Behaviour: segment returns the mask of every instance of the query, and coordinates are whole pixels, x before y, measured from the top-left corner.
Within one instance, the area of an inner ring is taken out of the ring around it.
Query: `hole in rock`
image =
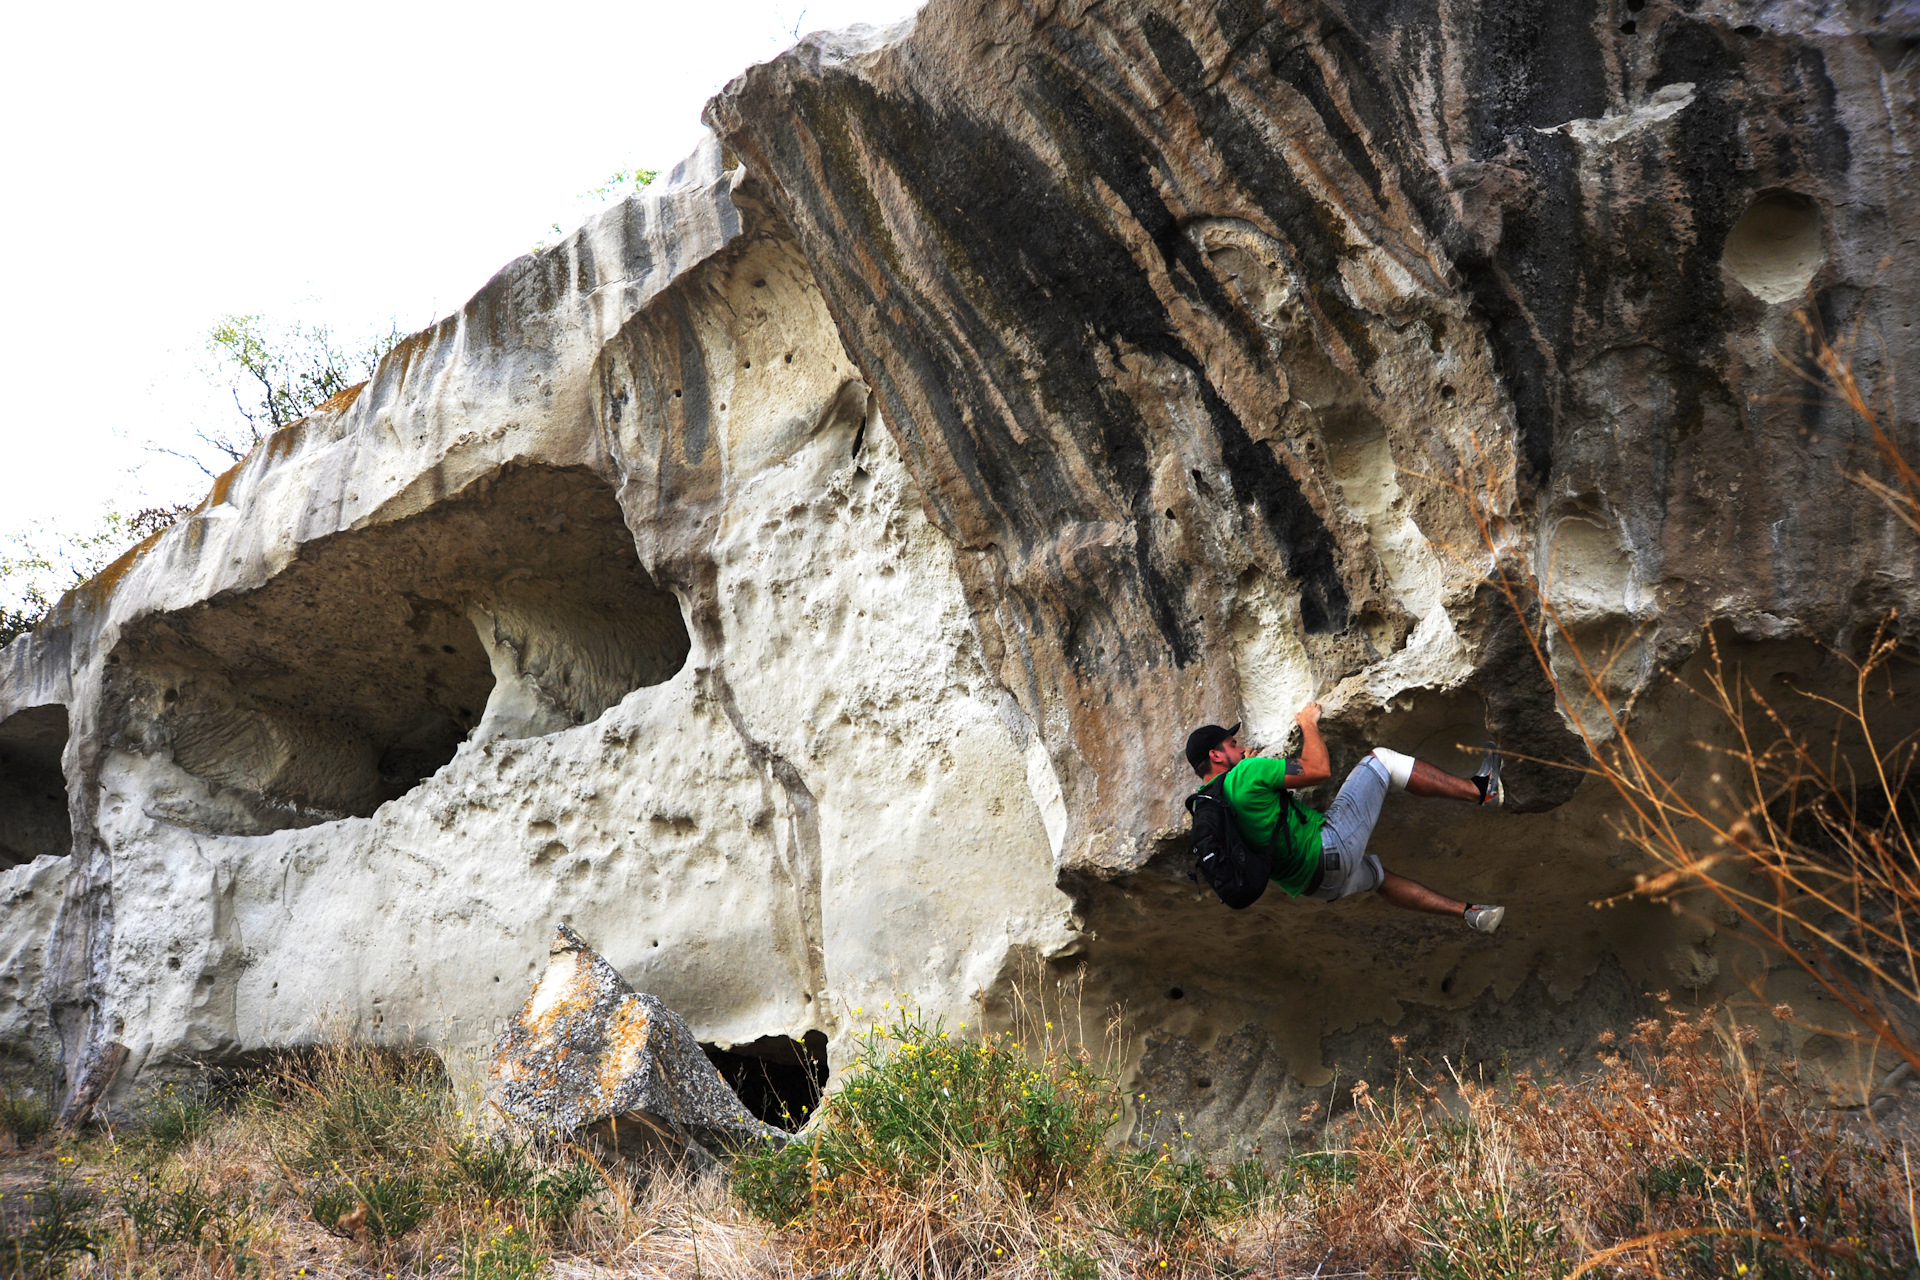
[[[1449,384],[1442,384],[1439,389],[1439,395],[1443,400],[1450,401],[1456,397],[1456,389]]]
[[[812,1113],[829,1079],[826,1035],[817,1030],[811,1030],[800,1041],[784,1036],[769,1036],[723,1049],[705,1042],[700,1047],[748,1110],[765,1123],[796,1131]]]
[[[1171,1000],[1181,1000],[1184,996],[1183,988],[1175,987],[1168,990],[1168,998]]]
[[[1637,22],[1631,18],[1622,22],[1619,27],[1619,31],[1623,34],[1631,35],[1636,33],[1637,29]]]
[[[1826,257],[1820,209],[1816,202],[1807,196],[1787,191],[1769,191],[1757,196],[1727,236],[1721,261],[1725,267],[1752,295],[1770,304],[1800,299]]]
[[[42,855],[65,856],[71,852],[71,834],[67,796],[61,758],[68,735],[68,715],[63,705],[46,705],[24,709],[0,722],[0,870],[27,863]]]
[[[476,729],[485,738],[529,738],[591,721],[635,688],[662,683],[680,669],[690,648],[678,601],[647,576],[610,488],[583,468],[509,467],[410,517],[309,542],[293,562],[262,587],[142,621],[123,638],[111,702],[122,709],[115,744],[148,755],[164,755],[209,787],[205,797],[178,791],[149,810],[158,818],[218,834],[252,834],[370,813],[436,773]]]

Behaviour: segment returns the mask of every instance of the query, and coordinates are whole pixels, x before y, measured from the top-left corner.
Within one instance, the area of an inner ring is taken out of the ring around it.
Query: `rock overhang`
[[[1328,731],[1341,772],[1376,741],[1452,763],[1491,732],[1523,755],[1577,761],[1582,747],[1510,606],[1490,588],[1481,514],[1586,647],[1618,652],[1608,703],[1684,719],[1654,692],[1716,624],[1838,644],[1907,591],[1913,558],[1838,477],[1854,433],[1826,407],[1772,419],[1798,295],[1837,332],[1901,295],[1908,263],[1880,268],[1875,233],[1909,215],[1874,184],[1904,181],[1890,142],[1861,127],[1867,90],[1912,98],[1912,84],[1857,38],[1788,23],[1755,36],[1718,12],[1645,11],[1632,33],[1574,16],[1414,7],[1393,23],[1319,6],[1063,9],[934,3],[909,27],[813,41],[731,85],[709,114],[742,169],[709,144],[672,187],[610,212],[555,249],[506,269],[460,314],[402,345],[360,393],[273,439],[193,516],[8,655],[0,697],[72,706],[75,833],[90,872],[72,880],[45,1000],[69,1010],[69,1051],[111,1034],[125,965],[165,944],[139,917],[176,892],[197,903],[174,932],[201,936],[140,1052],[288,1039],[315,1005],[342,997],[366,1026],[437,1023],[470,1045],[554,916],[590,918],[610,955],[717,1041],[846,1032],[878,994],[904,989],[940,1011],[1002,1001],[1022,956],[1088,965],[1089,990],[1137,1009],[1129,1060],[1155,1080],[1189,1059],[1270,1089],[1195,1126],[1212,1141],[1281,1126],[1301,1090],[1418,1023],[1417,1050],[1542,1038],[1515,1009],[1540,1000],[1613,1018],[1655,988],[1709,975],[1713,924],[1585,906],[1629,880],[1596,798],[1561,770],[1513,770],[1520,817],[1390,809],[1379,836],[1409,873],[1520,903],[1498,945],[1477,947],[1364,907],[1282,906],[1222,918],[1180,878],[1178,741],[1193,722],[1235,717],[1276,747],[1298,699],[1331,693]],[[507,467],[588,473],[616,502],[640,569],[684,623],[686,666],[651,692],[494,736],[391,810],[212,848],[221,869],[204,889],[182,889],[189,841],[139,818],[165,780],[108,751],[117,705],[101,664],[175,615],[271,592],[308,570],[304,550],[421,520]],[[286,923],[326,902],[340,940],[403,925],[410,941],[281,997],[271,971],[325,954]],[[265,948],[242,960],[216,902],[224,892]],[[480,979],[436,956],[434,942],[465,948]],[[398,904],[354,903],[370,877]],[[1598,1028],[1562,1016],[1568,1044]]]

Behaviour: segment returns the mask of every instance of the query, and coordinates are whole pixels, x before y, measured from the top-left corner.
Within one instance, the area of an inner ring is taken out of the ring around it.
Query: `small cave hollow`
[[[766,1124],[792,1131],[800,1129],[817,1105],[830,1079],[826,1037],[820,1030],[810,1030],[799,1040],[782,1035],[769,1036],[723,1048],[702,1042],[702,1050],[748,1111]]]
[[[26,708],[0,721],[0,871],[28,863],[43,855],[66,856],[71,852],[72,840],[62,757],[68,735],[68,718],[65,706],[55,704]]]
[[[1822,217],[1817,201],[1792,191],[1776,190],[1758,194],[1728,234],[1721,259],[1728,272],[1754,296],[1771,305],[1800,300],[1827,258]]]
[[[682,667],[691,646],[678,601],[646,573],[610,488],[586,469],[517,465],[492,474],[417,515],[308,542],[295,561],[259,589],[220,597],[131,627],[110,661],[117,745],[147,756],[164,756],[208,787],[204,797],[174,789],[149,809],[157,818],[217,834],[254,834],[372,813],[438,772],[470,737],[529,739],[592,721],[634,689],[666,681]]]

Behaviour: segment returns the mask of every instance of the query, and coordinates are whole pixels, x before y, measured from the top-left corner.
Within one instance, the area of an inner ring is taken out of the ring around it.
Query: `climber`
[[[1458,902],[1405,877],[1388,872],[1366,847],[1390,786],[1416,795],[1498,806],[1503,798],[1498,757],[1490,750],[1474,778],[1463,779],[1401,753],[1378,747],[1354,768],[1324,816],[1294,801],[1285,790],[1317,785],[1332,776],[1329,755],[1318,728],[1321,707],[1309,701],[1296,716],[1304,743],[1299,763],[1251,755],[1237,742],[1238,727],[1203,726],[1188,736],[1186,759],[1202,780],[1202,791],[1224,775],[1221,792],[1241,836],[1254,851],[1268,851],[1272,881],[1291,897],[1306,895],[1328,902],[1376,889],[1390,904],[1406,910],[1463,919],[1473,930],[1490,935],[1501,925],[1505,907]]]

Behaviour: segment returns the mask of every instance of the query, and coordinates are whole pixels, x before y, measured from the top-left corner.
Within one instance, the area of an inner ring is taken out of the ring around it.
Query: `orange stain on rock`
[[[619,1007],[608,1027],[606,1050],[602,1056],[597,1075],[602,1093],[611,1093],[637,1070],[647,1050],[650,1030],[650,1019],[647,1009],[640,1001],[629,999]]]

